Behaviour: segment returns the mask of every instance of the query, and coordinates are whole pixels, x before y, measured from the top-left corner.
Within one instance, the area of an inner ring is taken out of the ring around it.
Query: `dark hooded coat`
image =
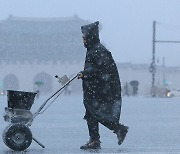
[[[83,74],[83,102],[86,110],[85,119],[87,120],[92,117],[101,123],[114,121],[115,122],[119,122],[121,107],[121,86],[118,72],[117,67],[110,52],[100,43],[99,34],[99,21],[91,24],[82,26],[81,29],[82,32],[87,41],[84,45],[87,49],[85,61],[84,69],[81,73]]]

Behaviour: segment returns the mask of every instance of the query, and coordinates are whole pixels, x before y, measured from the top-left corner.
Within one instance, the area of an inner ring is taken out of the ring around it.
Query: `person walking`
[[[83,93],[83,102],[86,110],[84,118],[87,122],[88,129],[90,138],[88,142],[79,148],[84,150],[91,149],[101,149],[101,144],[99,130],[99,123],[103,125],[114,132],[117,136],[118,140],[118,144],[121,145],[125,138],[128,131],[129,127],[126,126],[119,123],[120,117],[122,100],[121,97],[121,85],[117,68],[116,64],[112,56],[110,51],[109,51],[100,43],[99,34],[99,21],[95,22],[81,27],[82,36],[84,45],[87,50],[85,59],[84,70],[78,73],[78,79],[82,79]]]

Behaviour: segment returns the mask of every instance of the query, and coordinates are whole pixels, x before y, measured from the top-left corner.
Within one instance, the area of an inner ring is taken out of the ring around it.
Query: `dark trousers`
[[[107,121],[99,122],[95,119],[93,117],[89,117],[87,120],[88,129],[89,131],[89,135],[91,139],[92,140],[99,141],[100,137],[99,130],[99,123],[100,123],[109,129],[114,131],[115,132],[119,130],[121,126],[122,125],[117,122],[109,122]]]

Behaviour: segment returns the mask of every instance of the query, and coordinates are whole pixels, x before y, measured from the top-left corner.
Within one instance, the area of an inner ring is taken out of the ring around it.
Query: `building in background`
[[[83,69],[84,64],[85,52],[82,41],[80,26],[90,23],[88,21],[84,20],[75,15],[75,16],[67,18],[29,18],[15,17],[11,15],[6,19],[0,21],[0,92],[5,91],[10,89],[14,90],[33,91],[38,91],[42,94],[51,93],[62,87],[54,76],[56,75],[61,76],[66,75],[70,78]],[[149,95],[151,86],[151,74],[149,71],[149,65],[144,64],[118,63],[117,64],[121,78],[122,86],[123,87],[132,81],[135,80],[139,82],[138,95]],[[180,84],[179,80],[180,76],[180,70],[178,67],[170,68],[166,67],[165,69],[167,82],[170,88],[180,88]],[[164,70],[161,66],[157,68],[156,79],[156,86],[163,86],[163,78]],[[81,81],[76,80],[71,83],[72,92],[76,93],[81,92]],[[130,87],[129,92],[132,91]]]
[[[89,22],[81,19],[76,15],[72,17],[66,18],[29,18],[15,17],[10,15],[7,19],[0,21],[0,65],[1,69],[0,76],[0,88],[4,90],[10,89],[25,90],[35,90],[39,89],[41,93],[47,93],[52,91],[57,83],[54,83],[54,75],[58,74],[61,75],[67,74],[71,76],[79,71],[79,66],[81,66],[85,55],[80,28],[81,25],[88,24]]]

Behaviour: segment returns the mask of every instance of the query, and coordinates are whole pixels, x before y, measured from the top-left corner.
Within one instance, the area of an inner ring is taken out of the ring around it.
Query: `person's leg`
[[[88,129],[89,131],[89,135],[91,139],[91,140],[95,141],[99,141],[100,137],[99,132],[99,125],[97,121],[92,119],[88,119],[87,122]]]
[[[116,122],[110,121],[111,122],[107,121],[100,121],[100,123],[109,129],[115,131],[119,130],[121,128],[121,124],[118,122]]]
[[[79,148],[81,149],[85,149],[83,150],[90,149],[100,149],[101,147],[100,142],[101,144],[100,140],[99,129],[99,125],[98,121],[94,120],[92,117],[87,119],[87,124],[89,132],[90,139],[89,139],[88,143],[87,143],[84,145]]]
[[[123,125],[117,122],[114,122],[110,121],[112,122],[105,121],[107,122],[104,121],[100,124],[102,124],[106,127],[111,130],[113,130],[113,131],[117,136],[118,140],[118,144],[121,145],[123,142],[125,138],[128,131],[129,127]]]

